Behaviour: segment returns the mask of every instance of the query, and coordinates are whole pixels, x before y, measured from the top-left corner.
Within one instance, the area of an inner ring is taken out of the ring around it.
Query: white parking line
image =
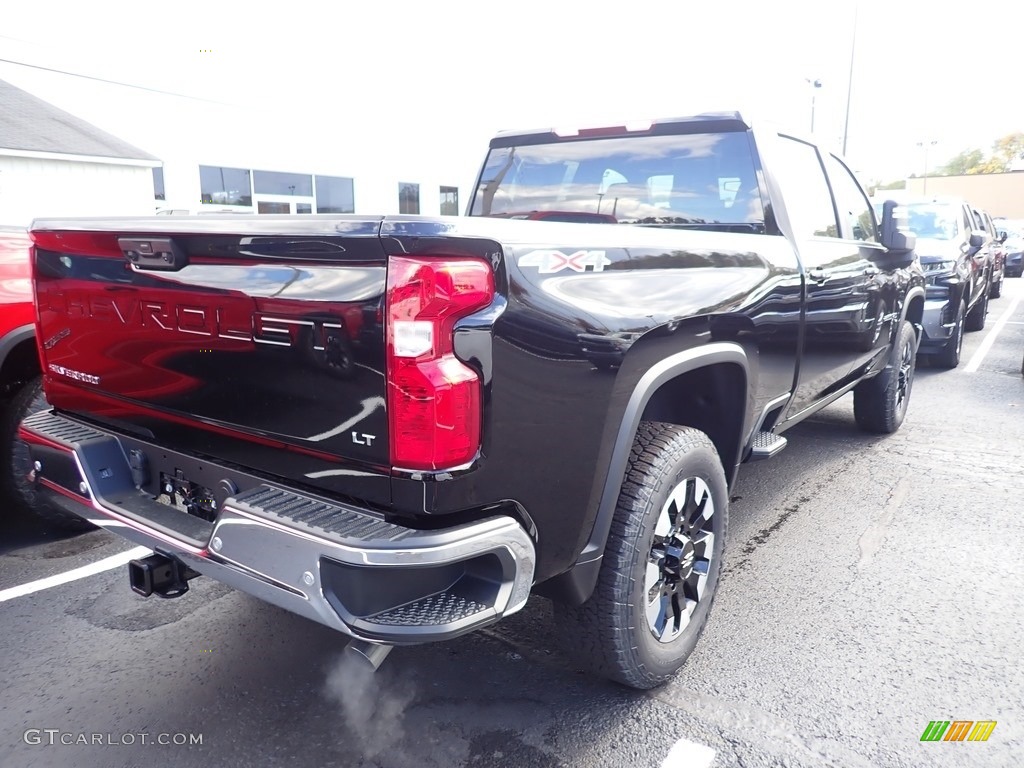
[[[70,571],[41,579],[19,586],[10,588],[0,591],[0,603],[84,578],[125,565],[132,560],[149,554],[152,550],[145,547],[138,547],[103,559],[94,563],[74,569]]]
[[[1021,301],[1021,297],[1017,296],[985,337],[980,345],[971,358],[964,370],[968,373],[977,371],[994,342],[999,333],[1013,315]]]
[[[661,768],[708,768],[714,760],[716,754],[714,750],[705,745],[690,741],[686,739],[680,739],[672,748],[661,764]]]

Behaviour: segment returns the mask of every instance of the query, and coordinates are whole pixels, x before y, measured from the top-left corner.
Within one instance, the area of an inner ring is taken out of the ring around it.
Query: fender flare
[[[926,290],[921,286],[915,286],[909,289],[903,300],[901,310],[899,323],[894,330],[894,334],[897,333],[903,322],[907,320],[910,305],[915,298],[920,297],[923,303],[926,299]],[[922,330],[919,324],[914,324],[914,329],[919,347],[922,337]]]
[[[653,394],[665,383],[681,375],[713,365],[725,363],[740,365],[749,383],[749,360],[742,346],[732,342],[713,342],[706,345],[675,354],[659,362],[647,371],[636,384],[623,413],[602,488],[597,512],[589,539],[572,567],[552,580],[543,591],[556,599],[581,605],[590,595],[595,586],[632,446],[644,411]],[[722,457],[727,473],[731,462],[730,457]]]
[[[22,343],[28,341],[33,341],[35,336],[35,324],[27,324],[13,329],[0,339],[0,369],[4,364],[8,356],[13,349]]]

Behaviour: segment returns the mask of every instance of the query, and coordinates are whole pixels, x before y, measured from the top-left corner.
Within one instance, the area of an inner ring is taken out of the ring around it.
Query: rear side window
[[[750,142],[746,132],[724,132],[712,134],[650,135],[561,141],[491,149],[475,196],[471,215],[554,221],[595,222],[764,232],[764,216]]]
[[[850,170],[835,156],[830,155],[825,159],[831,181],[840,220],[842,237],[867,242],[877,242],[877,233],[870,202]]]
[[[832,197],[818,153],[814,146],[802,141],[780,135],[778,168],[774,170],[781,180],[786,191],[786,208],[794,234],[797,238],[830,237],[835,238],[840,236]]]
[[[976,228],[976,225],[974,221],[972,212],[965,208],[963,209],[964,221],[964,228],[966,232],[969,232]]]

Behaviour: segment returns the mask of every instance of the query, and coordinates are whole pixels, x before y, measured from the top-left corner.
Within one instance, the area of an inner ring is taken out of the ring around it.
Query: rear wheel
[[[933,358],[936,365],[947,369],[952,369],[958,367],[961,357],[964,328],[965,308],[963,302],[959,304],[952,335],[946,344]]]
[[[19,512],[30,512],[65,530],[75,531],[87,530],[93,527],[90,523],[70,513],[64,511],[44,501],[29,476],[33,469],[26,444],[18,438],[18,426],[23,419],[47,408],[48,404],[42,391],[41,377],[36,377],[24,385],[11,397],[0,418],[0,492],[9,505]]]
[[[655,422],[642,422],[634,443],[594,592],[582,607],[555,606],[561,633],[570,653],[593,671],[633,688],[646,689],[663,683],[680,668],[693,649],[706,622],[720,574],[728,510],[727,486],[722,465],[711,439],[699,430]]]
[[[915,355],[916,339],[912,324],[905,321],[899,330],[886,368],[875,377],[859,384],[854,390],[854,413],[857,424],[864,431],[888,435],[898,430],[904,419],[910,398],[915,371]]]

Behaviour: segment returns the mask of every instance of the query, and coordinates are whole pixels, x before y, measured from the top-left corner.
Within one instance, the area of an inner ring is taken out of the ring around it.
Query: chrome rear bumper
[[[148,453],[179,465],[190,459],[130,437],[111,434],[61,415],[45,412],[26,419],[20,431],[36,464],[35,481],[61,506],[136,543],[178,559],[196,571],[266,601],[360,639],[389,644],[407,644],[453,637],[493,622],[522,608],[530,594],[535,564],[535,546],[520,524],[509,516],[499,516],[443,530],[423,531],[388,522],[381,514],[309,495],[225,468],[207,467],[207,471],[228,473],[235,491],[220,503],[212,523],[155,500],[153,492],[137,486],[127,456]]]

